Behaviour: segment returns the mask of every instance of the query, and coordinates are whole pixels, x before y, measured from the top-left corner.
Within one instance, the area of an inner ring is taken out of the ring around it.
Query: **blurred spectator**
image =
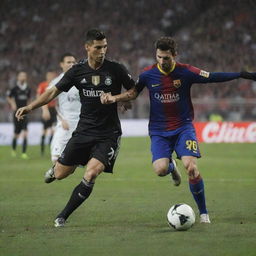
[[[153,42],[160,36],[166,34],[174,37],[179,44],[181,54],[178,61],[185,63],[192,63],[196,66],[209,71],[239,71],[243,69],[256,70],[255,64],[256,36],[255,1],[247,0],[232,0],[228,1],[220,0],[194,0],[192,4],[191,0],[163,0],[158,2],[151,0],[129,0],[122,2],[115,0],[102,1],[96,0],[78,1],[61,0],[49,1],[30,0],[24,1],[12,0],[1,0],[0,17],[0,105],[3,105],[3,95],[13,82],[17,70],[26,69],[30,75],[31,84],[37,84],[42,81],[46,70],[53,69],[60,54],[64,51],[71,51],[77,56],[84,57],[84,53],[79,46],[83,45],[83,33],[90,28],[99,27],[107,33],[110,43],[109,54],[112,58],[125,64],[135,78],[145,66],[150,65],[154,62],[154,56],[150,55],[153,49]],[[228,85],[206,86],[202,89],[200,85],[194,86],[192,91],[194,99],[211,99],[215,102],[224,98],[229,102],[238,94],[243,98],[256,98],[255,86],[250,82],[246,85],[239,85],[243,80],[230,81]],[[142,101],[134,103],[135,109],[122,117],[141,118],[147,117],[148,106],[144,106]],[[206,116],[205,110],[199,108],[205,104],[198,104],[199,110],[196,119],[203,120]],[[242,111],[239,118],[244,119],[251,116]],[[231,104],[227,104],[226,115],[230,112]],[[256,108],[255,103],[250,103],[251,108]],[[0,116],[1,121],[6,120],[6,116]],[[222,91],[216,86],[223,86]],[[39,119],[39,114],[33,118]],[[36,87],[32,93],[35,95]],[[245,104],[241,100],[240,105]]]

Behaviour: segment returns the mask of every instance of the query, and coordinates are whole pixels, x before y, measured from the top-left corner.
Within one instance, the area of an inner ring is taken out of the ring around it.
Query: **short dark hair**
[[[86,34],[86,37],[85,42],[88,43],[92,42],[94,40],[102,40],[106,38],[106,37],[103,31],[102,31],[98,29],[93,29],[89,30]]]
[[[177,55],[177,44],[173,38],[165,36],[166,37],[161,37],[157,40],[155,44],[155,48],[163,51],[169,51],[167,50],[171,51],[171,52],[173,56]]]
[[[71,53],[67,52],[63,54],[60,56],[60,62],[63,62],[65,58],[66,57],[70,57],[70,56],[75,58],[75,56]]]

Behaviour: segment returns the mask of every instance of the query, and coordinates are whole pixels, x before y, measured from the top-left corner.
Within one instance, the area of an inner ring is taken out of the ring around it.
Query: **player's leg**
[[[28,155],[26,154],[27,148],[27,130],[23,130],[23,135],[22,133],[23,138],[22,147],[22,153],[21,158],[24,159],[28,159]]]
[[[27,140],[28,132],[27,130],[28,120],[26,116],[23,120],[22,127],[23,132],[22,135],[23,139],[22,146],[22,153],[21,158],[24,159],[28,159],[28,155],[26,154],[27,148]]]
[[[160,136],[151,136],[151,148],[152,156],[153,168],[155,172],[158,176],[165,176],[169,174],[171,174],[171,176],[175,186],[179,186],[181,182],[181,176],[179,171],[175,160],[170,157],[173,151],[173,149],[172,142],[167,138]]]
[[[19,135],[21,131],[21,126],[22,120],[19,122],[15,117],[14,115],[13,119],[14,127],[14,132],[12,142],[12,156],[15,157],[16,157],[17,142]]]
[[[55,220],[55,227],[57,227],[64,226],[65,222],[72,212],[76,210],[90,195],[93,189],[94,184],[97,177],[105,168],[104,164],[102,163],[98,160],[94,158],[93,158],[91,159],[90,159],[87,165],[86,171],[82,181],[75,187],[68,202],[65,207],[58,215]]]
[[[50,107],[49,110],[50,114],[49,127],[49,139],[48,143],[50,146],[54,135],[57,118],[57,114],[56,109],[55,107]]]
[[[176,150],[177,155],[182,161],[188,175],[189,181],[189,187],[195,201],[197,205],[200,215],[200,221],[204,223],[210,223],[208,212],[206,206],[205,194],[203,178],[201,176],[197,166],[197,158],[201,157],[196,136],[195,131],[193,127],[184,130],[180,133],[179,138],[175,147],[175,152]]]
[[[75,163],[82,164],[87,164],[81,160],[86,158],[91,156],[90,160],[88,161],[86,171],[82,181],[76,187],[73,191],[71,196],[66,206],[63,210],[57,217],[55,221],[55,227],[64,226],[66,220],[74,210],[78,207],[89,197],[91,193],[96,179],[99,174],[104,171],[108,172],[112,172],[113,167],[119,150],[120,136],[114,135],[104,139],[96,139],[91,136],[82,138],[79,141],[79,138],[72,137],[66,147],[63,155],[73,147],[74,151],[68,155],[63,161],[71,161],[70,157],[72,156],[72,160],[75,156],[74,153],[80,152],[80,159],[78,155]]]
[[[12,141],[12,156],[15,157],[16,157],[17,153],[16,152],[17,145],[17,141],[19,134],[14,133]]]
[[[55,130],[52,141],[51,142],[50,148],[51,154],[51,159],[54,165],[56,163],[59,157],[63,151],[66,145],[71,137],[72,133],[68,130],[64,130],[60,122],[58,122],[55,128]]]
[[[200,213],[200,222],[205,223],[210,223],[208,212],[206,206],[205,198],[204,183],[202,178],[198,170],[198,168],[196,162],[196,157],[190,156],[184,156],[181,158],[188,175],[189,179],[189,184],[190,190],[197,205]]]
[[[41,137],[41,141],[40,146],[41,154],[43,157],[45,150],[45,141],[47,130],[46,122],[48,122],[43,120],[42,119],[43,128]]]

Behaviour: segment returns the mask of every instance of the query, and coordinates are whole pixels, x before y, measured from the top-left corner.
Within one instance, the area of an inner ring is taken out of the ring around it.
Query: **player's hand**
[[[48,111],[43,111],[42,114],[42,119],[46,121],[50,120],[50,116],[51,118],[49,111],[47,112]]]
[[[111,93],[102,93],[100,99],[102,104],[111,104],[116,102],[116,100],[115,96],[112,96]]]
[[[22,107],[17,110],[15,114],[15,116],[19,122],[21,120],[25,117],[25,115],[32,111],[31,107],[27,106],[23,107]]]
[[[240,77],[243,78],[252,80],[256,81],[256,72],[249,72],[243,71],[240,73]]]
[[[128,102],[119,102],[118,107],[122,114],[123,113],[127,111],[127,110],[132,109],[132,106],[131,101],[126,101]]]
[[[64,130],[69,130],[69,125],[67,121],[63,119],[61,122],[62,126]]]

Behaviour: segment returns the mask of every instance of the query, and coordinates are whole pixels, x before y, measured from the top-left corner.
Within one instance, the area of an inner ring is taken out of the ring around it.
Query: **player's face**
[[[52,71],[50,71],[46,73],[46,81],[49,82],[53,80],[56,76],[56,72]]]
[[[104,61],[107,49],[107,40],[105,39],[101,40],[92,40],[94,41],[90,44],[86,44],[85,46],[88,56],[88,57],[90,60],[100,64],[101,63]]]
[[[60,63],[60,65],[63,71],[64,72],[68,71],[76,62],[75,58],[72,56],[66,56],[65,58],[64,56],[64,60]]]
[[[27,73],[25,72],[19,72],[17,78],[17,80],[21,83],[23,83],[27,81]]]
[[[175,61],[175,58],[169,50],[167,51],[163,51],[159,49],[157,49],[156,53],[156,57],[157,61],[163,71],[164,70],[166,72],[170,71],[170,70],[172,66]]]

